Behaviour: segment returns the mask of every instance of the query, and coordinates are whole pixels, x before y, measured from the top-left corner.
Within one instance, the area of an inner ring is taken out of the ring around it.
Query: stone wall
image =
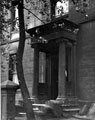
[[[78,90],[77,94],[79,98],[79,99],[86,100],[95,101],[95,93],[94,95],[95,87],[95,31],[94,33],[95,29],[95,21],[90,21],[92,22],[88,22],[84,24],[81,24],[80,26],[80,30],[78,35],[77,48],[77,85],[78,87],[77,92]]]
[[[33,48],[32,50],[30,43],[29,45],[29,40],[26,40],[24,52],[23,59],[23,64],[24,74],[26,82],[27,85],[30,93],[30,97],[32,93],[31,89],[32,91],[32,87],[33,75]],[[0,72],[1,76],[1,82],[5,82],[4,81],[9,79],[8,74],[9,67],[8,60],[6,59],[7,58],[1,55],[1,74]],[[15,47],[17,47],[17,42],[15,42],[9,45],[10,46],[9,53],[13,54],[14,53],[16,52]]]
[[[32,93],[32,88],[33,74],[33,61],[34,57],[33,59],[34,53],[34,49],[31,48],[31,45],[30,45],[28,40],[26,40],[25,51],[24,49],[23,63],[24,74],[27,86],[29,90],[30,94],[31,97]]]
[[[88,20],[92,18],[94,18],[95,14],[94,16],[95,10],[95,6],[94,8],[95,4],[95,1],[93,0],[89,0],[89,4],[88,8],[87,8],[85,13],[79,12],[76,11],[76,5],[72,4],[74,3],[70,1],[69,8],[69,19],[74,22],[76,23],[80,23]],[[85,16],[88,15],[87,17]]]

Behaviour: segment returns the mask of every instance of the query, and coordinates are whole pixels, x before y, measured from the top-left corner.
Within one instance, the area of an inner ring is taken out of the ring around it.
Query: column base
[[[63,104],[78,104],[78,102],[77,97],[73,96],[67,96],[65,97],[59,97],[55,100],[65,103]]]
[[[78,101],[77,97],[73,96],[69,97],[67,97],[65,102],[68,104],[69,102],[69,104],[73,104],[74,106],[74,104],[77,105],[78,105]]]
[[[66,99],[66,97],[59,97],[59,95],[56,99],[56,100],[61,102],[64,103]]]

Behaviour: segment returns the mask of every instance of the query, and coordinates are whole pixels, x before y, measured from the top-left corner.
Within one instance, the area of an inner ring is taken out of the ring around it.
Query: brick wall
[[[94,94],[95,90],[95,21],[90,21],[92,22],[88,22],[84,24],[81,24],[80,26],[80,30],[78,35],[77,50],[77,82],[78,90],[77,88],[78,92],[77,93],[80,99],[93,100],[95,100],[95,92]]]

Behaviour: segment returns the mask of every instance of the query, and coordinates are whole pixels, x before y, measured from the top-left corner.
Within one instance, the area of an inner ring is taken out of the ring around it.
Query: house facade
[[[95,85],[94,78],[94,71],[95,73],[94,65],[94,61],[95,57],[94,52],[94,31],[95,27],[94,10],[93,6],[95,3],[92,1],[84,1],[83,6],[79,5],[80,6],[76,5],[69,1],[69,7],[68,14],[63,15],[60,17],[55,19],[51,22],[45,25],[33,28],[28,30],[28,33],[33,37],[31,40],[31,45],[35,52],[34,53],[35,62],[34,63],[34,76],[38,76],[38,77],[34,78],[34,83],[35,87],[32,89],[34,89],[33,96],[35,96],[39,98],[39,94],[44,95],[49,99],[65,100],[76,101],[76,98],[80,103],[89,102],[94,102],[95,97],[94,94]],[[41,51],[43,55],[45,63],[44,68],[44,72],[46,73],[43,73],[44,82],[40,83],[39,84],[39,73],[41,72],[41,68],[39,71],[39,64],[40,64],[38,59],[40,59],[39,54]],[[55,5],[51,1],[51,5]],[[43,94],[39,93],[40,90]],[[37,91],[34,90],[37,89],[38,89],[38,92]]]
[[[23,61],[24,73],[28,89],[30,93],[31,99],[35,102],[42,102],[48,100],[54,99],[63,101],[67,100],[76,102],[77,101],[84,103],[85,102],[95,102],[95,93],[94,95],[95,87],[95,53],[94,55],[95,47],[95,33],[94,35],[95,27],[95,18],[94,14],[95,10],[94,5],[95,7],[95,2],[92,0],[87,0],[80,4],[80,2],[77,4],[72,1],[66,1],[66,4],[65,3],[65,0],[61,1],[61,5],[57,0],[56,1],[50,0],[49,6],[48,13],[39,14],[39,10],[31,9],[32,13],[28,13],[26,9],[25,14],[26,19],[28,16],[28,20],[25,19],[25,22],[28,22],[26,27],[27,27],[26,39],[26,43],[24,53]],[[9,43],[9,65],[3,56],[1,56],[1,61],[5,67],[5,69],[1,71],[1,81],[8,79],[13,81],[17,83],[17,78],[15,62],[12,66],[12,64],[14,61],[18,46],[19,38],[19,34],[18,30],[14,30],[11,35],[11,39]],[[17,97],[18,101],[22,98],[19,91]],[[30,9],[32,7],[29,3],[29,1],[24,1],[27,3],[25,7],[29,5]],[[39,8],[43,5],[41,2]],[[48,17],[43,15],[49,14]],[[40,1],[36,1],[35,5]],[[64,8],[63,2],[64,2],[65,6]],[[36,17],[33,15],[35,13]],[[67,9],[62,9],[65,8]]]

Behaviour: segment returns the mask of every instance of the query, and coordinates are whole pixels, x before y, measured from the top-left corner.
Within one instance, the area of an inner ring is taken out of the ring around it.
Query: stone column
[[[70,72],[71,76],[70,74],[71,86],[71,93],[70,91],[71,94],[69,98],[70,103],[73,104],[77,104],[76,90],[76,43],[73,43],[71,47],[71,60],[70,64],[71,68],[70,67],[71,70],[71,74]]]
[[[58,80],[58,95],[57,100],[60,100],[65,98],[65,75],[66,65],[65,60],[66,54],[65,56],[66,52],[65,48],[66,49],[65,47],[65,43],[63,42],[64,43],[60,43],[59,48],[59,67]]]
[[[71,72],[73,73],[71,73],[72,87],[72,96],[75,97],[76,97],[76,43],[74,43],[72,47],[72,52],[71,65]]]
[[[32,96],[31,100],[35,102],[37,102],[38,98],[38,88],[39,74],[39,53],[38,49],[35,48],[34,51],[34,66],[33,77],[32,90]]]
[[[18,85],[9,80],[4,81],[1,85],[1,104],[2,102],[1,107],[1,119],[4,120],[15,120],[15,96],[16,90],[20,87]]]
[[[46,73],[47,71],[46,75],[47,73],[46,78],[48,88],[48,92],[47,90],[48,94],[47,92],[48,98],[49,99],[51,99],[51,57],[50,53],[47,53],[46,60]]]

